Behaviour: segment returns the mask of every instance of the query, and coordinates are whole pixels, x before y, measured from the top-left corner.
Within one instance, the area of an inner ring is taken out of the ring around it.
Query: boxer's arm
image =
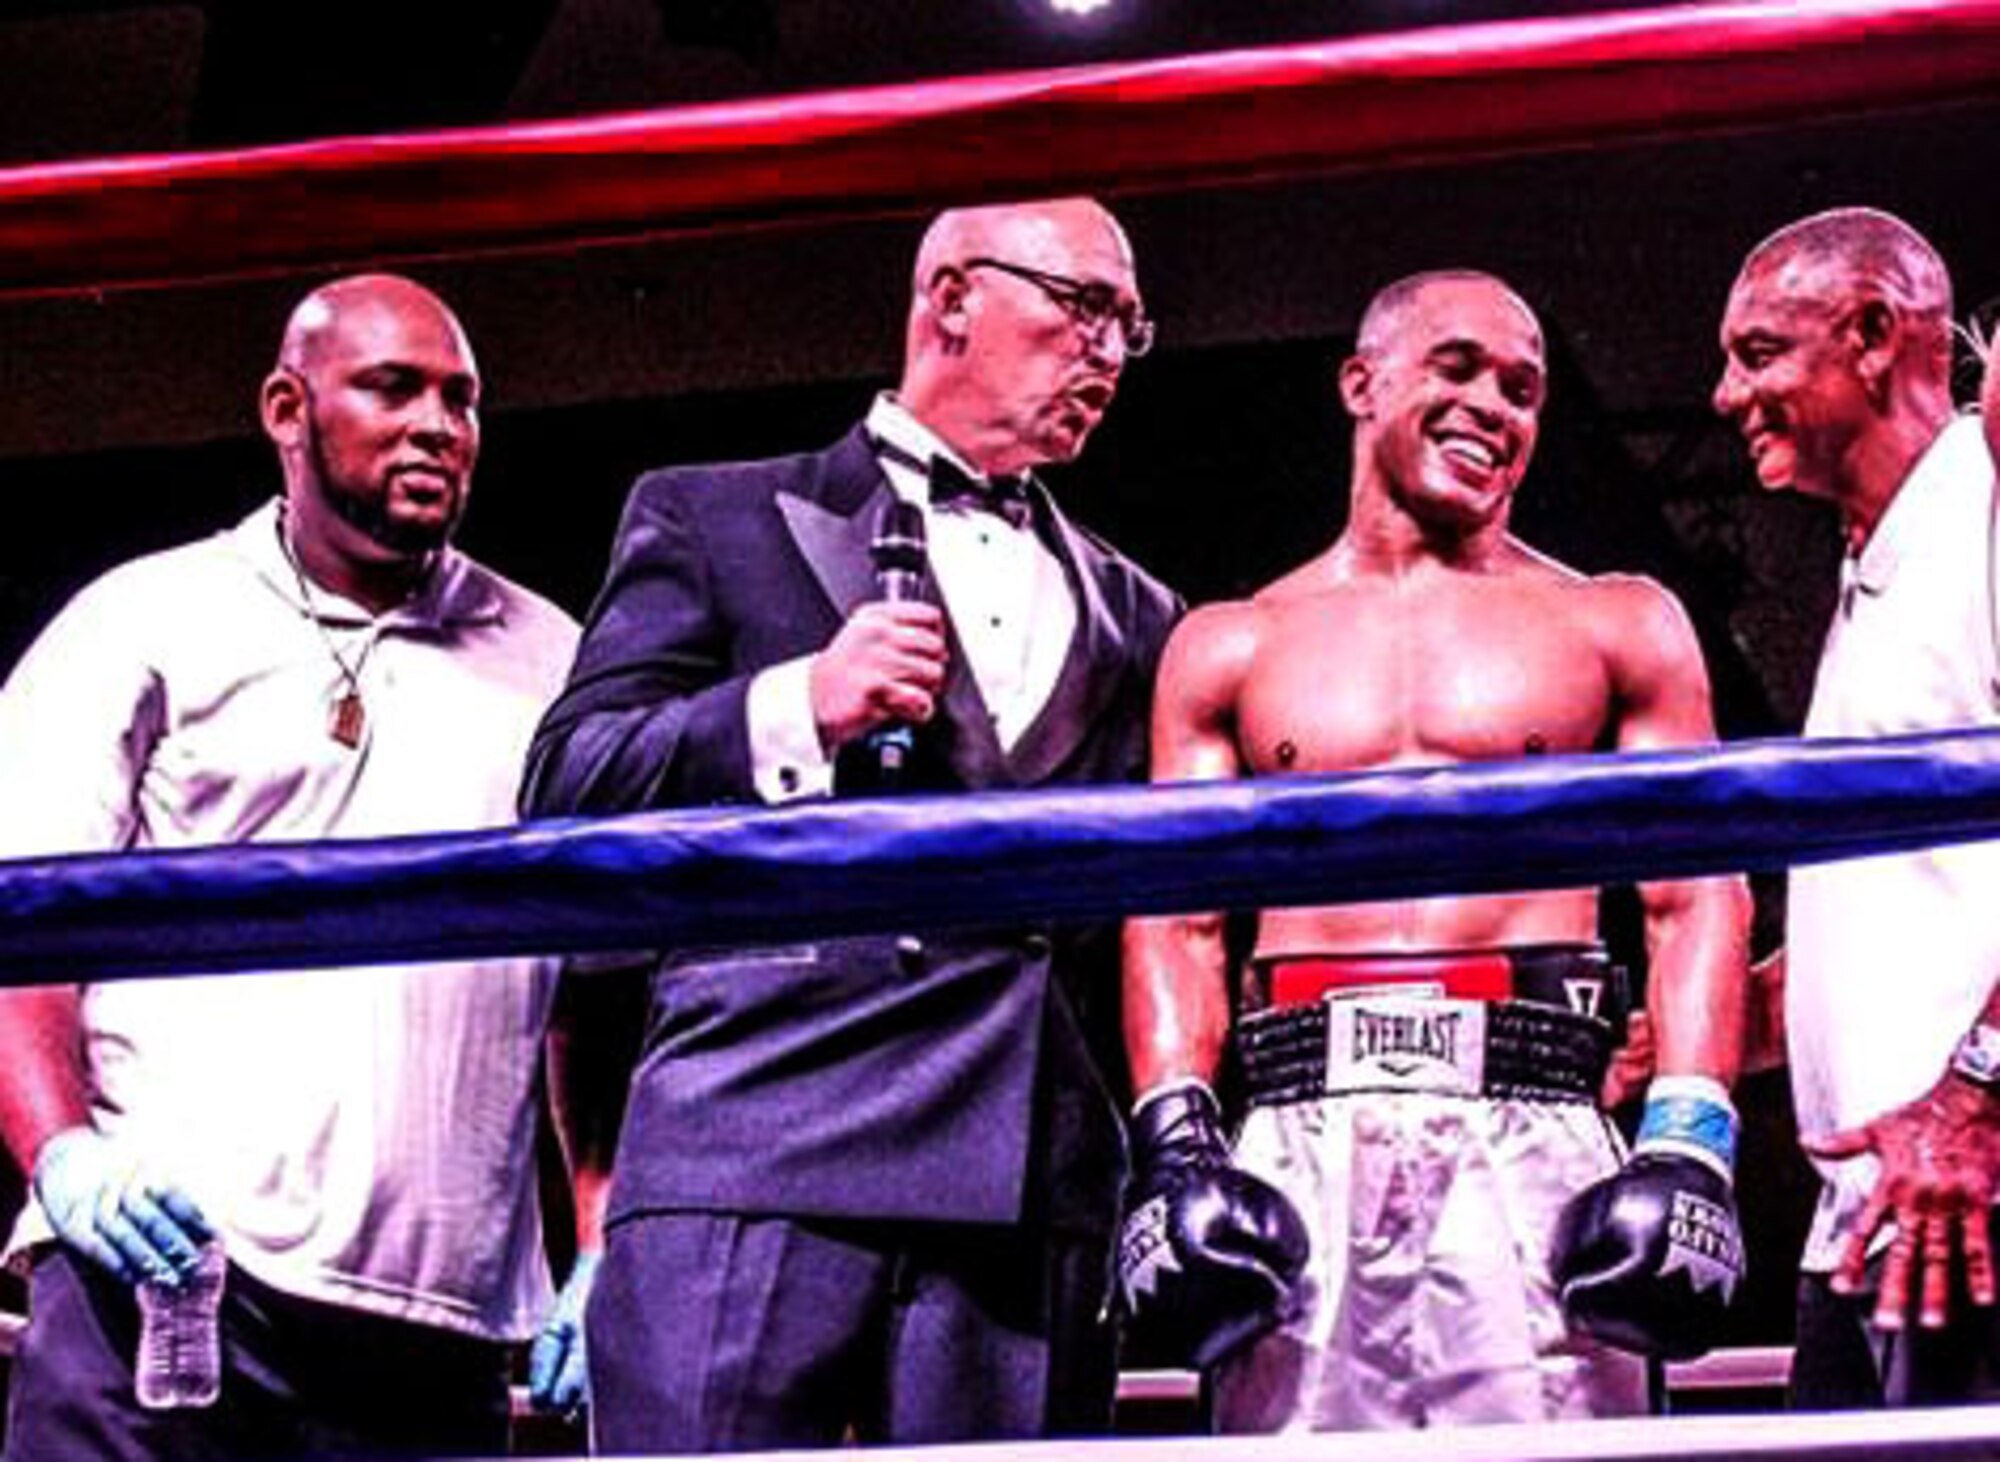
[[[1709,1077],[1727,1086],[1735,1080],[1741,1064],[1747,994],[1748,938],[1752,904],[1746,882],[1738,876],[1642,883],[1648,962],[1648,1012],[1657,1049],[1657,1071],[1664,1075]],[[1616,662],[1621,711],[1617,745],[1622,752],[1714,744],[1715,736],[1707,675],[1694,631],[1677,601],[1650,581],[1631,579],[1617,584],[1628,605],[1619,620]]]
[[[1138,1346],[1172,1363],[1205,1368],[1267,1333],[1289,1313],[1311,1241],[1288,1199],[1262,1180],[1233,1167],[1217,1101],[1210,1087],[1231,1023],[1223,916],[1198,913],[1129,921],[1125,937],[1125,1029],[1138,1102],[1130,1123],[1133,1170],[1119,1242],[1118,1271],[1128,1324]],[[1150,747],[1155,781],[1231,779],[1244,771],[1236,730],[1238,700],[1255,648],[1256,612],[1247,605],[1223,605],[1198,611],[1183,621],[1167,645],[1156,687]]]
[[[1632,1156],[1623,1168],[1580,1191],[1563,1209],[1551,1249],[1551,1268],[1570,1324],[1614,1346],[1674,1359],[1696,1356],[1726,1337],[1728,1312],[1744,1273],[1740,1227],[1732,1195],[1736,1118],[1727,1089],[1740,1061],[1750,901],[1742,879],[1714,878],[1643,885],[1650,967],[1648,1009],[1658,1049],[1658,1073],[1649,1087]],[[1676,602],[1646,580],[1613,580],[1605,592],[1621,596],[1615,610],[1597,623],[1612,636],[1608,649],[1620,708],[1619,749],[1640,750],[1703,744],[1714,740],[1706,677],[1694,636]]]
[[[1223,914],[1217,911],[1128,920],[1124,935],[1123,1020],[1134,1087],[1141,1094],[1178,1079],[1213,1080],[1230,1024]],[[1244,771],[1235,733],[1237,696],[1255,648],[1254,612],[1245,604],[1227,604],[1200,608],[1182,621],[1168,642],[1157,680],[1151,726],[1152,779],[1160,782],[1234,779]]]

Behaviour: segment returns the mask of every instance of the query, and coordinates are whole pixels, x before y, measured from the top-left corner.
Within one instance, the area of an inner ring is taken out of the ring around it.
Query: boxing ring
[[[1122,193],[1225,186],[1988,101],[2000,87],[2000,0],[1831,0],[1813,5],[1734,3],[1447,28],[1308,45],[935,82],[578,121],[0,169],[0,300],[92,294],[440,257],[556,251],[916,212],[953,202],[1075,189]],[[1157,788],[1077,788],[756,809],[699,809],[375,841],[68,857],[0,864],[0,984],[116,979],[503,953],[562,953],[830,936],[921,924],[936,927],[1563,887],[1764,869],[2000,835],[2000,733],[1963,732],[1872,742],[1762,742],[1642,756],[1578,756],[1368,774]],[[1989,1457],[2000,1449],[2000,1409],[1845,1417],[1696,1417],[1432,1433],[1422,1447],[1433,1458]],[[1118,1440],[1009,1447],[1015,1458],[1407,1458],[1407,1436]],[[924,1449],[923,1458],[994,1458],[984,1447]]]
[[[1699,751],[1553,757],[1437,768],[1164,787],[1114,787],[658,812],[426,837],[65,857],[0,864],[0,983],[124,977],[471,955],[797,939],[905,927],[918,907],[925,928],[1185,910],[1541,888],[1788,866],[2000,835],[2000,733],[1970,731],[1869,741],[1758,741]],[[1426,1455],[1441,1458],[1705,1458],[1990,1457],[2000,1445],[2000,1407],[1920,1415],[1709,1417],[1473,1429],[1426,1438]],[[1092,1442],[1106,1458],[1402,1458],[1407,1436]],[[1129,1399],[1179,1399],[1186,1381],[1166,1374],[1127,1389]],[[1680,1369],[1679,1385],[1731,1384],[1729,1359]],[[1015,1458],[1075,1457],[1073,1441],[1010,1448]],[[1775,1382],[1767,1353],[1733,1384]],[[994,1457],[985,1447],[924,1450],[925,1457]]]

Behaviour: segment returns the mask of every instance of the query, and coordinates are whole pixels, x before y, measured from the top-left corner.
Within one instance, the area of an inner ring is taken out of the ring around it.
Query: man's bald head
[[[359,314],[375,314],[426,317],[441,323],[455,336],[466,361],[471,362],[471,348],[455,315],[434,292],[403,276],[382,273],[348,276],[317,288],[300,300],[288,319],[280,343],[277,366],[310,376],[325,358],[333,343],[340,340]]]
[[[1496,276],[1481,270],[1457,268],[1431,270],[1408,275],[1381,288],[1371,300],[1363,315],[1357,335],[1357,353],[1376,357],[1390,346],[1406,313],[1429,291],[1439,286],[1468,284],[1489,287],[1509,300],[1533,327],[1538,343],[1541,329],[1533,311],[1508,284]]]
[[[1032,264],[1034,256],[1047,250],[1051,236],[1071,230],[1102,233],[1111,238],[1130,266],[1131,250],[1121,226],[1108,210],[1091,198],[1077,196],[948,210],[933,221],[920,244],[913,273],[913,294],[921,299],[938,270],[974,257],[995,256]]]
[[[281,341],[277,365],[264,382],[260,405],[265,430],[277,449],[286,478],[287,532],[300,558],[317,579],[378,607],[408,591],[433,553],[444,545],[464,512],[479,446],[480,383],[469,344],[455,315],[429,290],[401,276],[367,273],[338,280],[312,291],[292,312]]]
[[[1129,322],[1144,322],[1131,245],[1112,213],[1090,198],[1069,197],[950,210],[933,221],[917,250],[906,336],[905,370],[897,394],[902,404],[981,471],[1004,473],[1075,458],[1112,400],[1132,342]]]

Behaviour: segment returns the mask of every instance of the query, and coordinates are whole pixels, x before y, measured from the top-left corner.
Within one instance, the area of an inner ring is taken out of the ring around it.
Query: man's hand
[[[1877,1182],[1831,1283],[1838,1293],[1859,1293],[1865,1289],[1869,1241],[1884,1224],[1893,1222],[1896,1232],[1887,1252],[1873,1321],[1884,1330],[1904,1327],[1912,1300],[1912,1281],[1921,1276],[1919,1319],[1924,1328],[1942,1327],[1947,1321],[1955,1251],[1962,1257],[1967,1288],[1975,1305],[1993,1305],[1996,1287],[1988,1220],[2000,1174],[2000,1100],[1949,1073],[1928,1094],[1859,1128],[1801,1142],[1809,1154],[1835,1161],[1874,1152],[1882,1164]]]
[[[589,1393],[584,1314],[602,1253],[587,1251],[578,1254],[568,1278],[531,1345],[529,1360],[529,1388],[531,1402],[539,1411],[573,1417],[589,1405]]]
[[[1742,1072],[1748,1074],[1784,1066],[1788,1060],[1785,1003],[1786,962],[1781,950],[1750,966],[1747,985]]]
[[[1607,1111],[1612,1111],[1641,1096],[1656,1072],[1657,1045],[1648,1013],[1642,1008],[1631,1011],[1624,1040],[1612,1053],[1600,1092],[1600,1105]]]
[[[1204,1369],[1274,1328],[1286,1317],[1309,1252],[1309,1237],[1293,1205],[1271,1185],[1234,1167],[1222,1134],[1218,1103],[1207,1086],[1190,1080],[1143,1099],[1131,1120],[1135,1168],[1131,1198],[1119,1242],[1119,1275],[1126,1312],[1168,1359]]]
[[[930,719],[945,677],[947,652],[942,610],[930,603],[874,601],[860,605],[824,649],[812,658],[808,678],[810,703],[823,748],[830,752],[892,721],[918,725]]]
[[[192,1199],[178,1189],[143,1172],[136,1156],[111,1139],[87,1127],[72,1127],[46,1140],[35,1159],[32,1190],[59,1239],[126,1283],[150,1281],[177,1286],[198,1264],[200,1247],[214,1237],[213,1228]]]

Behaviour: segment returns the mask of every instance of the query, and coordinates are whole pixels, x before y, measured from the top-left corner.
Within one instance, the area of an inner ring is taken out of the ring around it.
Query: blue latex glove
[[[529,1360],[529,1386],[531,1403],[540,1411],[574,1416],[590,1404],[585,1337],[584,1313],[602,1254],[588,1251],[578,1254],[570,1274],[531,1345]]]
[[[44,1142],[35,1162],[32,1184],[36,1196],[58,1238],[114,1276],[134,1285],[145,1279],[176,1287],[197,1266],[200,1247],[215,1237],[213,1228],[190,1197],[176,1188],[142,1172],[137,1156],[113,1139],[81,1125],[59,1133]]]

